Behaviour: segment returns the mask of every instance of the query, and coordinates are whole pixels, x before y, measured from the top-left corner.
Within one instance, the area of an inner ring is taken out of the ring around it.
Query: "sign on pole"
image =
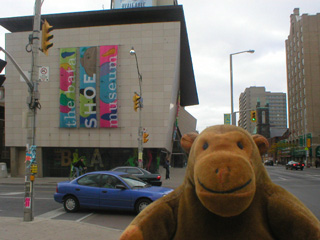
[[[43,67],[39,67],[39,81],[47,81],[45,82],[49,81],[49,67],[41,66]]]
[[[226,125],[230,125],[231,121],[230,123],[231,114],[224,114],[224,124]]]

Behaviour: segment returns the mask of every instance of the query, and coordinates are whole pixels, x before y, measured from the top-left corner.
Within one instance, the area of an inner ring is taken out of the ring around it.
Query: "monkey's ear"
[[[263,136],[258,134],[254,135],[253,134],[253,139],[257,146],[259,150],[260,154],[261,155],[265,154],[269,148],[269,143],[267,139]]]
[[[180,142],[183,149],[188,153],[189,153],[193,143],[196,138],[199,134],[195,132],[191,132],[191,133],[184,134],[181,139]]]

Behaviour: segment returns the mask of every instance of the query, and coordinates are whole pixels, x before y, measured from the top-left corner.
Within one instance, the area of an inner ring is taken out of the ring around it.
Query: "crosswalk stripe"
[[[52,219],[66,213],[63,209],[64,208],[59,208],[54,210],[53,210],[49,212],[47,212],[41,215],[40,215],[36,217],[43,218],[48,218]]]

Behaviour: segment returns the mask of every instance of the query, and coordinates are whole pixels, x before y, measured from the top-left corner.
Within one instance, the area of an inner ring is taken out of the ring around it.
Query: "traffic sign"
[[[42,66],[40,67],[39,68],[39,81],[47,81],[45,82],[49,81],[49,67]]]
[[[226,125],[230,125],[230,121],[231,117],[229,116],[232,114],[224,114],[224,124]]]

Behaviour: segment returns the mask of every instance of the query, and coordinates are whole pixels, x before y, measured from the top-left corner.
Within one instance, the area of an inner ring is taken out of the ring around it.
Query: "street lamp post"
[[[138,167],[143,168],[143,152],[142,137],[143,133],[142,124],[142,100],[143,102],[142,95],[142,75],[140,74],[137,56],[135,51],[133,46],[132,49],[130,51],[130,55],[134,55],[135,57],[137,70],[139,81],[139,93],[140,99],[139,114],[139,118],[138,137]]]
[[[230,54],[230,82],[231,98],[231,111],[232,125],[236,125],[236,115],[234,111],[233,100],[233,75],[232,60],[232,56],[235,55],[243,53],[253,53],[256,51],[252,50],[245,50],[247,51],[243,51]]]

